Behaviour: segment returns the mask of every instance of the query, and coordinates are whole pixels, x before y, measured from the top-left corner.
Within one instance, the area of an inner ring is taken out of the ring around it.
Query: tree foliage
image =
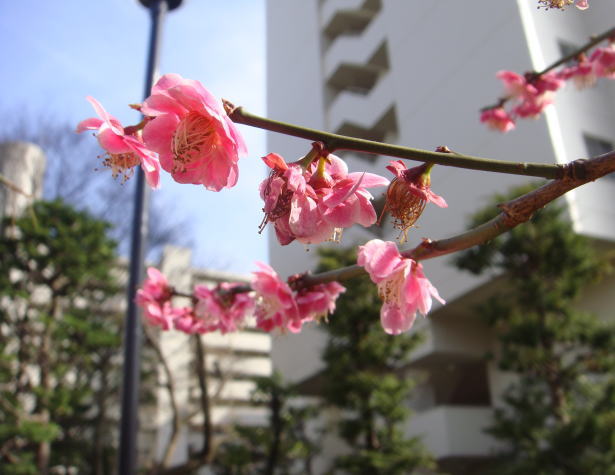
[[[505,281],[500,290],[477,309],[495,331],[498,342],[497,363],[501,370],[511,372],[517,376],[506,392],[502,407],[496,413],[495,423],[488,431],[506,443],[510,449],[503,456],[504,461],[496,473],[526,474],[615,473],[615,386],[614,367],[615,333],[612,325],[602,322],[594,315],[578,310],[575,305],[581,292],[608,270],[607,259],[597,254],[588,238],[576,234],[564,216],[562,206],[552,205],[537,213],[531,221],[484,245],[464,252],[456,258],[456,265],[475,274],[495,271],[502,274]],[[494,214],[492,206],[472,216],[472,226],[486,221]],[[495,201],[500,202],[512,197],[496,196]],[[514,196],[529,190],[518,189],[513,192]]]
[[[317,444],[308,433],[308,422],[315,416],[316,407],[296,399],[297,394],[292,386],[283,382],[280,374],[275,373],[270,377],[258,378],[251,400],[254,405],[260,406],[267,405],[270,414],[268,426],[234,425],[230,438],[221,445],[214,464],[215,471],[220,474],[234,475],[260,473],[265,474],[312,474],[311,460],[318,450]]]
[[[112,270],[116,264],[115,242],[106,236],[109,225],[69,206],[60,200],[50,202],[37,202],[20,218],[4,218],[0,244],[0,370],[0,461],[3,473],[46,473],[52,466],[75,467],[82,473],[109,473],[114,460],[112,431],[115,423],[110,410],[118,389],[117,356],[121,335],[121,316],[110,312],[105,303],[118,292]]]
[[[367,276],[353,279],[347,283],[347,291],[338,300],[336,313],[322,329],[329,335],[323,358],[326,365],[324,371],[324,398],[326,403],[340,409],[339,434],[349,447],[350,452],[335,459],[333,470],[342,470],[347,473],[368,474],[404,474],[416,469],[433,467],[433,461],[418,439],[405,437],[403,429],[410,414],[407,403],[413,383],[403,368],[409,363],[410,354],[420,342],[420,336],[415,332],[395,336],[387,335],[382,329],[379,319],[381,303],[376,287]],[[349,249],[322,249],[318,271],[325,271],[357,262],[353,251]]]

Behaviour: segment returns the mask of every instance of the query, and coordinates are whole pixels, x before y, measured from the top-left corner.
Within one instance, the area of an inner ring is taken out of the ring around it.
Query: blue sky
[[[0,2],[0,40],[3,47],[1,72],[4,91],[0,100],[2,110],[14,111],[23,107],[30,114],[43,114],[76,124],[82,119],[95,115],[84,96],[92,95],[125,124],[138,122],[138,114],[128,109],[127,104],[141,101],[143,97],[145,58],[149,28],[149,13],[135,0],[112,0],[98,1],[66,0],[58,1],[22,0],[18,2]],[[264,0],[234,0],[230,2],[185,0],[183,6],[167,15],[163,31],[160,65],[160,73],[174,72],[200,81],[215,94],[258,114],[265,115],[265,33]],[[248,144],[249,156],[241,160],[239,184],[235,188],[214,194],[197,185],[179,185],[165,177],[161,190],[167,201],[179,206],[179,213],[187,216],[191,224],[190,234],[194,243],[194,263],[201,266],[212,265],[231,271],[248,272],[254,268],[253,261],[267,259],[266,235],[257,235],[262,206],[257,189],[266,172],[259,157],[266,154],[264,133],[257,129],[239,126]],[[93,168],[97,165],[93,155]]]

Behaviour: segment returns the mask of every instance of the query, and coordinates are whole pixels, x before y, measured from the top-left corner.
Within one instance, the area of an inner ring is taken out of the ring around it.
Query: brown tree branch
[[[587,183],[595,180],[607,174],[615,172],[615,151],[592,158],[575,160],[564,167],[564,178],[551,181],[535,190],[499,206],[502,211],[499,215],[487,222],[471,230],[449,238],[440,240],[435,240],[426,239],[418,246],[401,254],[405,257],[420,260],[430,259],[463,250],[490,240],[522,223],[528,221],[535,212],[566,193]],[[344,280],[359,275],[364,272],[362,267],[355,265],[317,274],[306,274],[295,281],[293,285],[295,289],[304,288],[323,283]]]
[[[159,465],[154,471],[156,472],[159,468],[166,468],[170,462],[177,445],[179,438],[180,425],[179,414],[175,393],[175,382],[167,360],[160,346],[152,334],[148,326],[144,324],[143,331],[147,344],[153,349],[163,369],[165,376],[165,384],[163,385],[166,389],[169,397],[172,414],[172,430],[171,435],[165,449],[162,460]]]

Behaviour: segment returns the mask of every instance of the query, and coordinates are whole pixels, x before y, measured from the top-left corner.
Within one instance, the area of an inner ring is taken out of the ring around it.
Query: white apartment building
[[[556,101],[539,120],[520,120],[515,131],[505,135],[490,131],[479,122],[479,108],[494,103],[503,91],[494,73],[505,69],[520,72],[542,69],[591,37],[613,27],[615,1],[594,0],[585,13],[570,7],[564,12],[538,10],[536,0],[498,1],[489,0],[428,2],[415,0],[267,0],[268,116],[274,119],[348,135],[432,150],[443,144],[460,153],[514,161],[562,163],[612,150],[615,139],[615,85],[604,83],[582,92],[569,85],[557,95]],[[482,358],[495,344],[488,328],[478,321],[470,309],[487,294],[495,276],[475,277],[456,271],[448,256],[424,262],[425,273],[448,302],[416,326],[425,332],[428,340],[414,356],[412,367],[426,376],[411,404],[416,411],[407,432],[422,435],[427,446],[445,466],[475,461],[493,454],[498,446],[482,431],[490,422],[495,404],[509,379]],[[432,174],[432,189],[446,199],[450,207],[443,209],[428,205],[416,228],[409,232],[408,248],[417,245],[422,237],[443,238],[463,231],[469,214],[481,207],[487,197],[532,179],[436,166]],[[596,245],[613,246],[615,239],[615,179],[608,177],[565,195],[570,216],[576,230],[595,239]],[[298,334],[273,339],[273,363],[289,380],[306,381],[323,367],[319,357],[325,341],[322,333],[310,327]],[[285,276],[313,267],[317,253],[297,243],[281,247],[270,233],[271,265]],[[309,142],[270,132],[267,149],[292,161],[309,151]],[[614,302],[608,290],[613,280],[591,289],[581,306],[606,317]],[[351,168],[387,175],[387,158],[345,154]],[[358,227],[346,232],[342,245],[360,244],[381,234]],[[385,236],[392,241],[398,233],[390,227]]]

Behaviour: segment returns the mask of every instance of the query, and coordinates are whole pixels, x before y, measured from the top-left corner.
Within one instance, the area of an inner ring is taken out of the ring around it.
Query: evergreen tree
[[[111,473],[114,460],[112,432],[115,428],[109,405],[116,402],[118,383],[118,352],[121,336],[121,316],[110,312],[104,303],[117,293],[112,271],[116,263],[115,243],[107,237],[108,225],[57,200],[52,202],[37,202],[20,218],[4,218],[0,243],[0,462],[2,473],[48,473],[52,466],[74,467],[81,473]]]
[[[336,312],[322,329],[328,333],[328,341],[323,356],[326,366],[324,373],[324,398],[326,403],[340,409],[339,434],[351,450],[348,454],[337,457],[334,463],[333,471],[341,470],[345,473],[368,474],[406,474],[421,468],[432,468],[435,464],[418,439],[404,436],[403,428],[410,414],[407,404],[413,382],[405,373],[404,368],[409,361],[411,353],[421,341],[416,331],[396,336],[387,335],[382,329],[379,316],[382,303],[376,287],[366,275],[344,283],[348,289],[338,300]],[[322,249],[318,272],[356,263],[354,250]]]
[[[518,377],[505,394],[504,405],[496,413],[495,422],[488,432],[506,443],[510,448],[496,474],[602,474],[615,473],[615,352],[615,335],[612,325],[601,322],[596,316],[577,310],[574,305],[581,291],[607,270],[603,258],[599,257],[588,239],[575,233],[563,214],[564,208],[552,205],[538,212],[531,221],[484,245],[464,252],[457,257],[456,265],[475,274],[493,271],[503,274],[505,282],[501,289],[477,310],[494,330],[498,340],[497,362],[501,370],[514,373]],[[472,216],[472,227],[494,216],[494,205]],[[511,197],[497,196],[495,202],[502,202],[530,189],[517,189]]]
[[[258,378],[256,388],[251,397],[253,405],[268,406],[270,415],[268,426],[235,425],[232,430],[232,438],[222,444],[214,462],[215,473],[234,475],[262,473],[267,475],[280,474],[296,474],[307,475],[312,473],[311,461],[318,451],[317,445],[308,434],[307,424],[315,415],[317,407],[300,402],[292,386],[283,383],[280,374],[275,373],[270,377]]]

